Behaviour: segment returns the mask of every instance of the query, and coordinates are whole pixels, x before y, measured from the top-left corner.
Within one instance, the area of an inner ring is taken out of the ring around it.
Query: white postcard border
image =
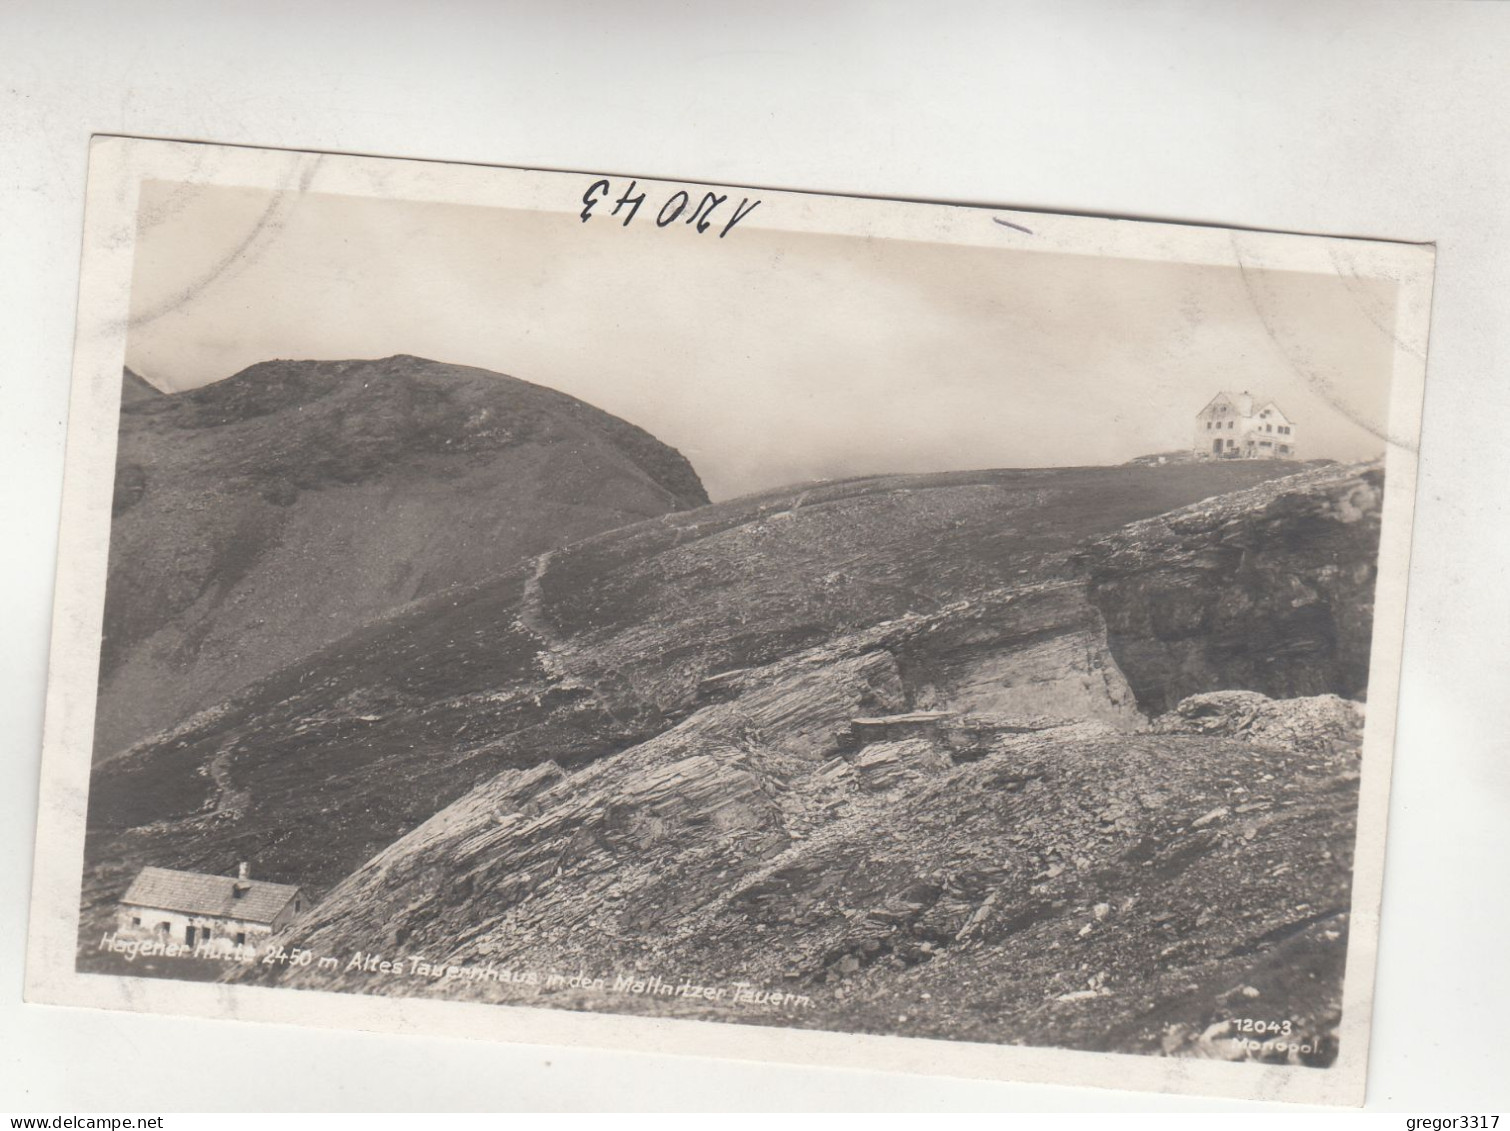
[[[74,966],[122,365],[127,331],[139,185],[150,179],[569,212],[582,209],[581,194],[598,175],[625,186],[632,176],[538,171],[100,136],[91,151],[46,715],[26,983],[27,1000],[52,1004],[567,1045],[577,1044],[935,1074],[1304,1102],[1358,1104],[1363,1096],[1376,955],[1390,768],[1394,737],[1434,255],[1428,246],[765,190],[732,190],[762,202],[740,222],[745,226],[1018,248],[1023,250],[1331,273],[1393,280],[1398,288],[1385,489],[1340,1052],[1331,1069],[1317,1069],[963,1043],[545,1009],[80,974]],[[648,202],[710,185],[638,178]]]

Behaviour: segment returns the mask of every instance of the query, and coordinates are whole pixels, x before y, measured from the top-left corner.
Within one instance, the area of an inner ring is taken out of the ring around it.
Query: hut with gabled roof
[[[291,923],[307,904],[300,886],[250,879],[248,865],[240,864],[236,877],[175,870],[150,866],[143,868],[120,900],[117,911],[117,937],[178,944],[204,955],[224,953],[238,947],[253,946]]]

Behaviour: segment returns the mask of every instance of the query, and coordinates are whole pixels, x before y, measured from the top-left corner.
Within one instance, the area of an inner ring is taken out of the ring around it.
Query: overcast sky
[[[580,221],[573,215],[148,182],[143,189],[127,361],[161,389],[180,390],[210,383],[267,358],[373,358],[404,353],[491,369],[565,391],[645,428],[689,457],[715,500],[796,481],[882,472],[1101,463],[1190,446],[1194,414],[1221,388],[1273,397],[1294,423],[1302,455],[1348,459],[1380,455],[1392,351],[1393,287],[1357,279],[909,242],[791,234],[743,226],[721,241],[684,228]]]

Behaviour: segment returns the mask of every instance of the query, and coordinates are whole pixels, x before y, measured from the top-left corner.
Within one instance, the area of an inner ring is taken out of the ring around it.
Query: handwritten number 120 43
[[[744,196],[738,205],[725,206],[729,195],[706,191],[694,207],[692,195],[688,191],[679,189],[666,198],[654,216],[656,226],[663,229],[679,221],[687,225],[693,225],[698,233],[703,233],[714,227],[720,227],[718,234],[721,240],[761,202]],[[637,181],[632,181],[614,201],[610,217],[617,217],[623,212],[622,225],[627,227],[636,217],[646,198],[646,192],[636,193]],[[599,179],[591,184],[581,198],[584,206],[579,214],[583,223],[593,218],[595,207],[607,202],[612,195],[612,183],[607,179]]]

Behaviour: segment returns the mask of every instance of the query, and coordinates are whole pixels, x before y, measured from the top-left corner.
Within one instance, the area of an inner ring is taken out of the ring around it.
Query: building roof
[[[1223,391],[1216,394],[1196,415],[1200,415],[1217,402],[1224,400],[1232,405],[1240,416],[1249,417],[1261,408],[1266,407],[1277,407],[1272,400],[1266,401],[1261,401],[1246,391],[1239,393],[1234,393]]]
[[[231,918],[252,922],[271,923],[300,890],[297,886],[257,880],[239,880],[234,877],[173,870],[149,866],[142,869],[122,898],[123,903],[176,912]],[[248,889],[239,898],[233,893],[238,884]]]
[[[1276,415],[1286,423],[1290,423],[1289,419],[1282,409],[1272,399],[1264,402],[1256,408],[1256,413],[1261,414],[1267,412],[1271,412]]]

